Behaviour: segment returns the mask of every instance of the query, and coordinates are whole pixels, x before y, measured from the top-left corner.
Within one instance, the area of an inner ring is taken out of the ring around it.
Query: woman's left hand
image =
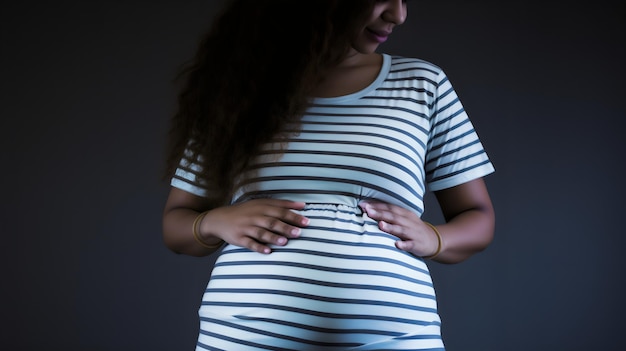
[[[369,217],[377,221],[380,229],[399,238],[395,245],[398,249],[403,250],[420,257],[429,256],[438,251],[438,241],[437,234],[413,212],[409,210],[396,205],[370,200],[362,201],[358,204]]]

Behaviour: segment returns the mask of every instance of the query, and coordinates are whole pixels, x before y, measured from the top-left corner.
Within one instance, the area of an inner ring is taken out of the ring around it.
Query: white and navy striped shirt
[[[434,191],[452,187],[492,173],[494,169],[458,97],[446,75],[440,68],[426,61],[383,54],[382,68],[376,80],[363,90],[344,96],[329,98],[316,98],[301,120],[300,130],[291,132],[286,149],[279,150],[268,143],[252,166],[251,172],[245,176],[246,182],[237,192],[233,202],[259,197],[273,197],[313,203],[341,204],[355,207],[361,199],[374,199],[399,205],[412,210],[421,215],[423,211],[423,197],[427,189]],[[199,167],[184,159],[170,185],[203,197],[206,192],[196,177]]]
[[[265,255],[231,244],[225,246],[216,261],[199,310],[200,328],[196,350],[314,350],[318,351],[411,350],[444,351],[435,292],[425,260],[395,247],[396,237],[379,229],[378,223],[359,210],[358,202],[363,199],[374,199],[400,205],[422,215],[424,191],[448,188],[488,174],[494,170],[453,88],[441,69],[425,61],[384,55],[383,66],[377,79],[365,89],[353,94],[332,98],[316,98],[303,117],[298,130],[284,130],[290,136],[282,148],[270,143],[264,146],[234,197],[233,202],[260,197],[272,197],[306,202],[307,206],[299,212],[311,220],[298,237],[290,240],[285,246],[272,246],[273,253]],[[171,185],[201,196],[207,193],[195,176],[201,169],[184,159]]]

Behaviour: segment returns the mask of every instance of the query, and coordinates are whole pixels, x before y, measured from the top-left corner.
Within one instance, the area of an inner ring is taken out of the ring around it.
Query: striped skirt
[[[273,247],[272,254],[264,255],[232,245],[226,246],[216,262],[199,311],[200,329],[196,350],[246,351],[251,350],[305,350],[344,351],[386,350],[444,350],[440,332],[440,321],[431,277],[424,261],[394,247],[396,238],[379,230],[376,223],[358,208],[341,205],[309,205],[301,213],[311,220],[298,239],[291,239],[285,247]]]

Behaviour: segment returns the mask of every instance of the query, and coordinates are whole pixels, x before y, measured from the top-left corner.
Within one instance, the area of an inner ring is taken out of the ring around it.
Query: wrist
[[[204,211],[199,214],[195,219],[192,226],[192,230],[193,236],[197,243],[205,248],[213,250],[219,247],[223,244],[223,240],[219,239],[219,237],[217,241],[210,241],[205,239],[201,233],[202,223],[209,211]]]
[[[433,254],[426,256],[422,256],[422,258],[427,259],[433,259],[439,255],[441,253],[443,245],[443,241],[441,235],[436,227],[432,224],[424,221],[425,224],[432,229],[436,236],[437,240],[437,247]]]

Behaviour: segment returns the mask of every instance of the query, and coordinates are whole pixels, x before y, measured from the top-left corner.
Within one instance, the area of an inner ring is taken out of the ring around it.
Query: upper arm
[[[478,178],[473,180],[450,188],[444,189],[434,192],[442,211],[443,216],[447,221],[461,213],[471,210],[478,210],[490,216],[494,216],[493,206],[483,178]]]

